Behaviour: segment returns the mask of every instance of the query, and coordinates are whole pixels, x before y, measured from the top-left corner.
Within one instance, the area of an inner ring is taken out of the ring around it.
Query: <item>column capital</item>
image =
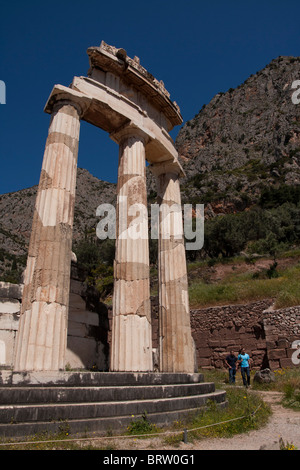
[[[165,161],[158,163],[156,163],[149,165],[149,168],[154,175],[154,176],[158,177],[162,175],[163,174],[172,174],[177,176],[178,177],[184,177],[185,173],[182,167],[178,161],[172,160],[167,160],[169,161]]]
[[[79,92],[70,88],[60,85],[55,85],[49,97],[44,109],[45,112],[51,114],[57,110],[64,105],[71,105],[77,109],[80,118],[82,118],[92,102],[92,98]]]
[[[115,131],[113,131],[110,135],[111,139],[115,142],[120,145],[124,140],[130,137],[133,137],[140,138],[143,142],[145,146],[149,141],[150,139],[150,136],[140,128],[131,122],[129,122],[124,125]]]

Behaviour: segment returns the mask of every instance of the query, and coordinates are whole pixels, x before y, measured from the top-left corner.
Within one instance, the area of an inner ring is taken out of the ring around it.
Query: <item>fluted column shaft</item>
[[[116,248],[114,268],[114,285],[112,331],[112,340],[110,366],[111,371],[152,371],[152,341],[150,301],[149,264],[148,227],[144,137],[137,129],[126,129],[112,138],[119,143],[119,157],[117,211]]]
[[[157,180],[158,203],[160,204],[159,221],[158,264],[159,271],[158,275],[159,285],[159,348],[160,372],[194,372],[195,368],[194,343],[191,332],[186,261],[183,231],[179,177],[178,173],[172,169],[168,169],[165,165],[157,164],[152,168]]]
[[[69,295],[72,236],[77,166],[78,147],[80,124],[80,108],[72,102],[66,101],[58,101],[53,110],[44,155],[36,202],[25,277],[21,314],[17,339],[14,370],[58,370],[64,368],[67,333],[67,322]]]

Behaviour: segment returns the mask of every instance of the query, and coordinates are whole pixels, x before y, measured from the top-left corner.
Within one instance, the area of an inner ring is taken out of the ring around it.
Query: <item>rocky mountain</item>
[[[37,186],[15,192],[0,195],[0,280],[4,273],[10,271],[13,265],[17,263],[21,270],[26,262],[26,257],[31,230],[34,209],[37,190]],[[102,181],[92,175],[85,169],[78,168],[73,233],[74,242],[88,236],[93,236],[100,218],[96,216],[96,210],[99,205],[103,203],[115,203],[116,195],[116,185],[108,182]]]
[[[291,85],[300,78],[300,57],[278,57],[262,70],[251,76],[242,84],[235,89],[229,89],[226,93],[220,92],[191,119],[183,125],[179,132],[175,143],[186,175],[181,184],[183,203],[205,203],[206,217],[211,218],[223,213],[241,212],[257,203],[266,189],[287,186],[300,186],[300,104],[293,104],[292,96],[295,91]],[[25,264],[37,188],[37,186],[0,196],[0,279],[6,273]],[[114,203],[116,196],[116,185],[99,180],[84,169],[78,169],[74,226],[74,241],[87,237],[94,238],[97,224],[96,209],[103,202]],[[149,202],[155,202],[155,186],[154,181],[148,171]]]
[[[235,89],[229,89],[226,93],[220,92],[208,104],[204,105],[196,116],[184,124],[177,137],[176,144],[181,162],[187,174],[182,186],[183,200],[203,203],[214,213],[231,212],[243,210],[258,200],[263,189],[272,186],[300,184],[300,105],[293,103],[292,96],[295,91],[292,87],[293,82],[300,79],[300,57],[278,57],[262,70],[251,76],[242,84]]]

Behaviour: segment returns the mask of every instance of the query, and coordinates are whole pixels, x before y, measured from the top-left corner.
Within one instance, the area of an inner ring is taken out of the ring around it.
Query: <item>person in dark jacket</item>
[[[230,354],[226,357],[225,362],[229,370],[229,383],[235,384],[236,367],[237,359],[233,351],[230,351]]]

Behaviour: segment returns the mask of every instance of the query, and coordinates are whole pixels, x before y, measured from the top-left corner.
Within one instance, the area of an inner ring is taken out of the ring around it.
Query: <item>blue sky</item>
[[[136,1],[56,0],[47,1],[29,0],[1,1],[0,60],[0,79],[6,83],[6,104],[0,104],[0,194],[26,188],[38,183],[50,117],[42,111],[54,84],[70,85],[73,76],[86,75],[89,67],[86,51],[88,47],[100,45],[101,40],[117,47],[123,47],[130,57],[137,55],[146,69],[164,83],[171,96],[180,106],[184,122],[194,117],[204,103],[208,103],[216,93],[234,88],[280,55],[300,56],[300,0],[271,1],[199,0]],[[117,177],[118,149],[106,133],[83,122],[81,128],[78,164],[99,178],[108,181],[115,182]],[[179,131],[178,127],[171,132],[174,139]]]

